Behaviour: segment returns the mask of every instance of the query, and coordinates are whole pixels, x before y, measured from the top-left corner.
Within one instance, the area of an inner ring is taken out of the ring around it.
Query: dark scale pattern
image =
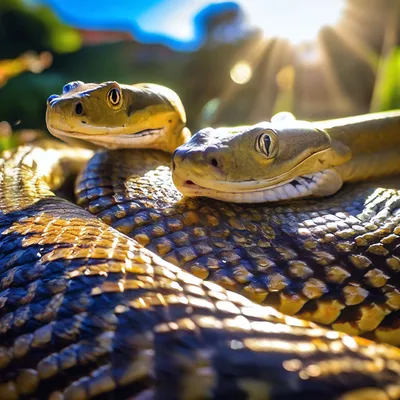
[[[368,396],[397,398],[400,393],[400,351],[396,348],[322,329],[311,323],[282,315],[270,307],[261,307],[238,295],[209,282],[205,282],[163,260],[77,206],[54,196],[46,185],[49,155],[39,149],[23,148],[0,162],[0,400],[155,399],[321,399],[363,399]],[[53,169],[58,165],[52,153]]]
[[[208,279],[226,288],[245,295],[256,302],[271,305],[284,313],[312,320],[355,335],[361,335],[400,346],[400,301],[399,282],[400,260],[400,179],[347,186],[338,194],[329,198],[270,205],[237,205],[205,199],[182,199],[172,184],[169,169],[169,156],[158,151],[122,151],[100,152],[90,161],[78,180],[76,191],[78,203],[110,225],[131,237],[165,259],[203,279]]]

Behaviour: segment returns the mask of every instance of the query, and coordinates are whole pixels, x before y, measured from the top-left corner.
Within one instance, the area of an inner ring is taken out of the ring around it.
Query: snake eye
[[[111,104],[111,105],[116,106],[120,103],[121,99],[120,89],[114,88],[108,92],[108,99]]]
[[[269,158],[273,158],[275,155],[275,139],[271,134],[267,133],[262,133],[262,134],[258,136],[256,143],[256,150],[262,153],[268,157]]]

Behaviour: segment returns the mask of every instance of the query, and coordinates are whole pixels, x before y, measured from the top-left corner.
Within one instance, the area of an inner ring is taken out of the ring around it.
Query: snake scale
[[[166,260],[185,269],[200,278],[210,280],[230,290],[242,293],[254,301],[271,305],[284,313],[309,319],[355,335],[363,334],[373,339],[400,345],[400,295],[396,282],[399,273],[400,215],[400,186],[396,180],[386,182],[387,189],[374,183],[348,186],[340,194],[329,199],[292,202],[288,205],[241,205],[200,198],[183,198],[171,182],[168,156],[160,152],[120,150],[112,152],[100,152],[90,161],[80,177],[77,187],[77,202],[118,230],[133,238]]]
[[[399,182],[394,179],[348,186],[330,198],[269,205],[239,205],[198,198],[185,199],[173,188],[169,168],[169,156],[159,151],[137,150],[98,151],[79,175],[76,188],[78,206],[55,195],[69,171],[75,172],[88,156],[87,152],[61,145],[21,147],[3,154],[0,173],[0,399],[234,399],[289,399],[383,400],[400,398],[400,350],[378,341],[399,344],[399,293],[395,278],[399,270]],[[330,330],[290,315],[313,320],[353,334],[361,334],[378,342]]]

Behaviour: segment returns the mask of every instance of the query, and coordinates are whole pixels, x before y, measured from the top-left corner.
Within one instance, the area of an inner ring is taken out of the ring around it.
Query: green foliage
[[[59,53],[67,53],[77,51],[81,46],[81,36],[76,30],[60,22],[49,8],[41,6],[38,6],[36,11],[37,15],[46,27],[48,34],[48,48]]]
[[[383,60],[378,79],[377,79],[374,97],[371,106],[371,111],[385,111],[400,108],[400,46],[392,50],[387,57]]]
[[[41,74],[37,74],[26,73],[16,78],[10,80],[1,90],[1,98],[8,100],[0,102],[0,121],[8,121],[12,126],[18,122],[18,128],[26,129],[35,128],[45,129],[45,120],[46,100],[50,93],[59,92],[65,82],[61,75],[48,72]]]
[[[24,52],[29,51],[41,51],[48,50],[59,53],[75,51],[81,46],[81,39],[79,33],[74,29],[62,23],[49,8],[39,5],[29,5],[21,0],[0,0],[0,43],[2,43],[0,50],[0,58],[15,58]]]

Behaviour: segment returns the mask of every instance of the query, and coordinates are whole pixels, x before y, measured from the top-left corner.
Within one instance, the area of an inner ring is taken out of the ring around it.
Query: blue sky
[[[237,4],[243,11],[249,25],[260,27],[264,32],[266,36],[279,36],[286,37],[294,42],[302,40],[312,40],[321,26],[326,24],[331,25],[337,22],[344,0],[233,0],[229,2],[224,0],[74,0],[26,0],[27,2],[47,4],[56,12],[63,21],[73,26],[89,29],[107,29],[126,30],[131,31],[136,39],[145,42],[160,42],[178,50],[194,50],[200,46],[204,38],[204,33],[202,21],[198,16],[201,11],[208,7],[208,12],[217,12],[222,9]]]

